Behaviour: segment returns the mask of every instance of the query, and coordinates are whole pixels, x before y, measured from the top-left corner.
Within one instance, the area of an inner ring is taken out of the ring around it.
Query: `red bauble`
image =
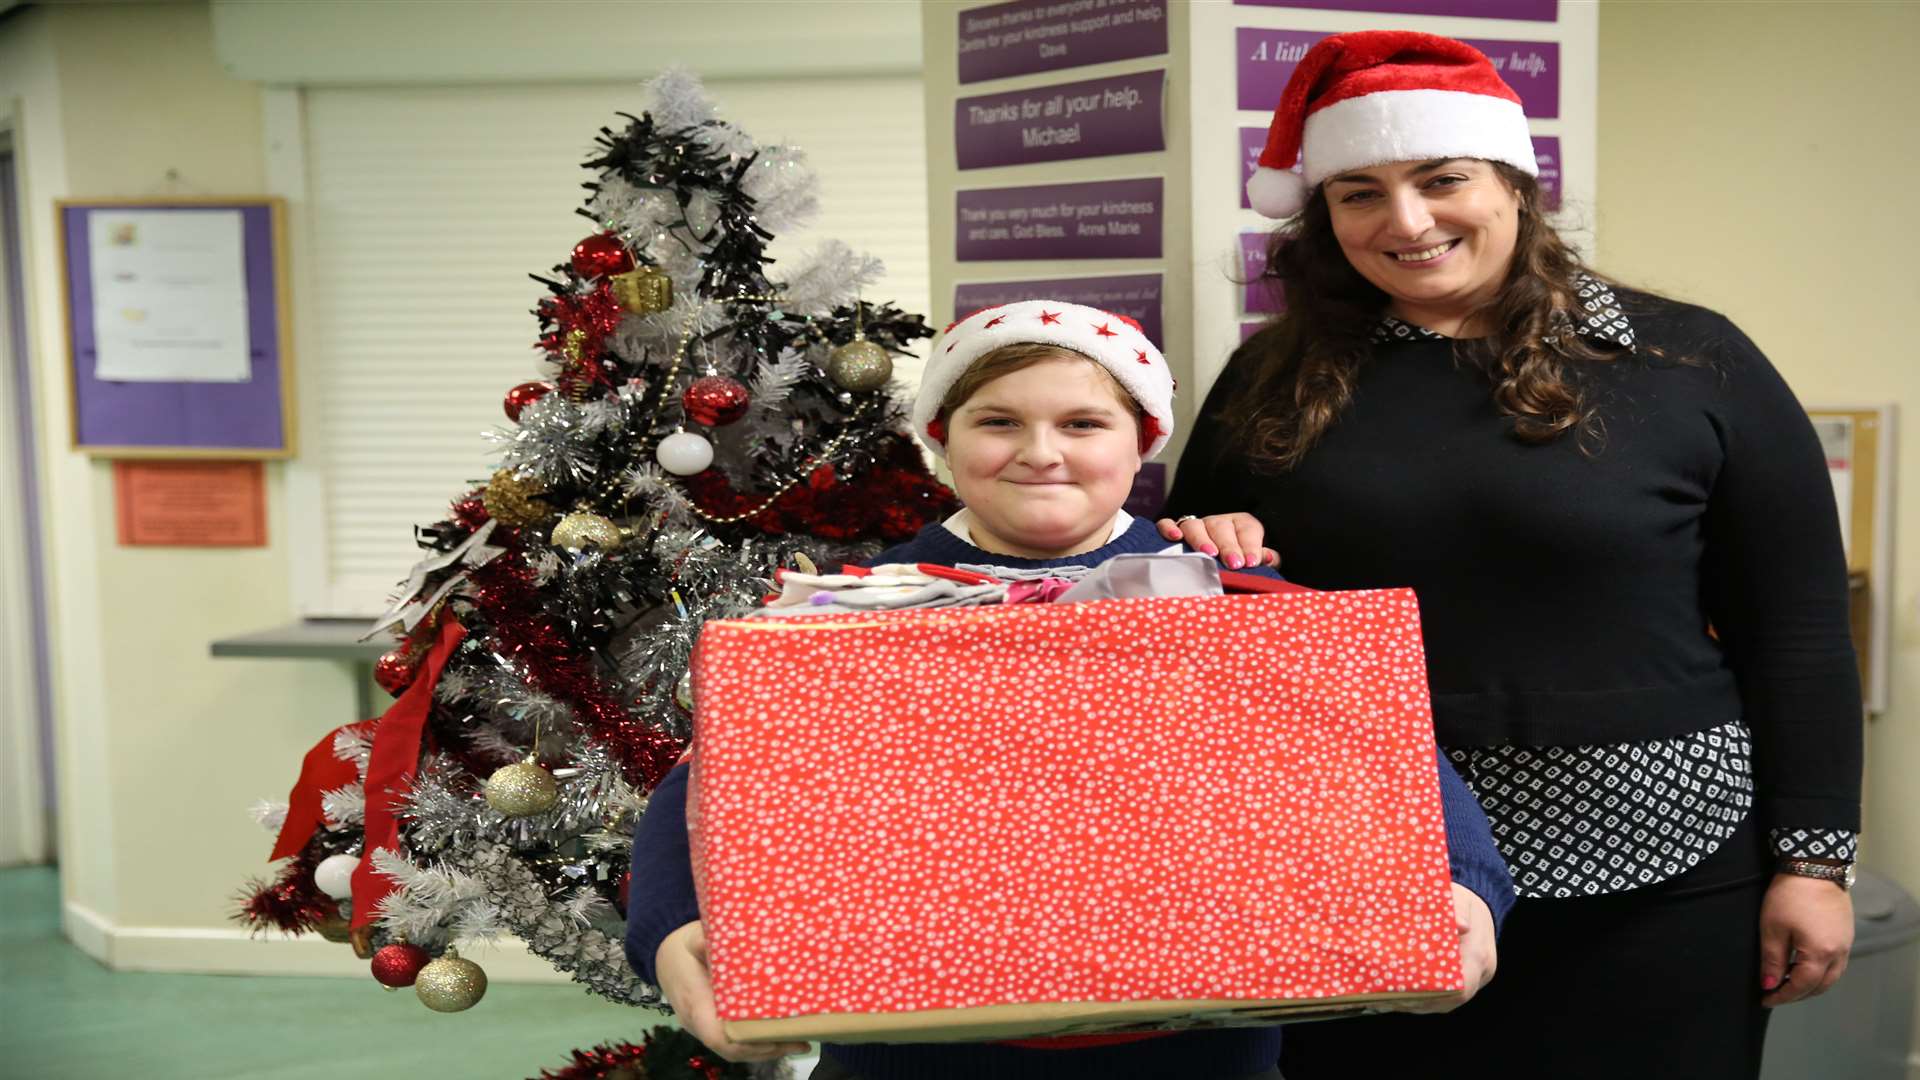
[[[420,971],[432,958],[422,947],[405,943],[396,943],[384,946],[375,953],[370,964],[371,973],[376,980],[389,987],[404,987],[413,985]]]
[[[610,233],[601,233],[582,239],[573,249],[571,263],[575,272],[584,277],[608,277],[632,270],[635,265],[634,257],[618,237]]]
[[[542,382],[527,382],[516,386],[507,392],[503,402],[503,408],[509,419],[517,423],[522,410],[543,397],[554,388],[553,384]]]
[[[628,909],[630,898],[631,870],[623,873],[618,886],[617,895],[619,907],[623,913]]]
[[[375,663],[374,674],[376,682],[391,695],[399,696],[412,681],[419,669],[423,657],[418,651],[411,651],[403,647],[386,653]]]
[[[687,417],[695,422],[708,427],[720,426],[732,423],[744,416],[749,406],[750,398],[747,388],[733,379],[716,375],[709,375],[693,381],[683,395],[682,405]]]

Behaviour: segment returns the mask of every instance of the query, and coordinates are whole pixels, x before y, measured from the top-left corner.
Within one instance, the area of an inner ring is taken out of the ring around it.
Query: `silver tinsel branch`
[[[594,927],[590,911],[575,910],[571,898],[557,905],[549,899],[549,888],[503,846],[482,841],[450,855],[470,881],[480,882],[494,902],[501,923],[527,944],[528,948],[600,995],[637,1005],[661,1004],[659,989],[637,978],[627,963],[621,941]]]

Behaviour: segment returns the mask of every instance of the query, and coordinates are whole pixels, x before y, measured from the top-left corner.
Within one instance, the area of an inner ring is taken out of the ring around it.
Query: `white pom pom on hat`
[[[1142,408],[1142,459],[1150,459],[1164,447],[1174,431],[1172,403],[1176,385],[1166,360],[1134,319],[1092,307],[1055,300],[1026,300],[975,311],[950,325],[934,347],[924,367],[912,410],[913,430],[937,457],[945,458],[946,432],[937,411],[954,383],[982,356],[1004,346],[1019,344],[1052,344],[1083,354],[1105,368]]]
[[[1503,162],[1537,177],[1538,165],[1520,96],[1502,80],[1485,55],[1461,41],[1430,34],[1406,31],[1365,31],[1328,36],[1313,45],[1295,68],[1276,107],[1267,142],[1246,187],[1251,207],[1269,218],[1291,217],[1305,207],[1311,191],[1326,179],[1348,171],[1397,162],[1467,157]]]

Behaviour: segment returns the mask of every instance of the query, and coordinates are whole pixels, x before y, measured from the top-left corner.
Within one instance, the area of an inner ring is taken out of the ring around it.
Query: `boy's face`
[[[1115,514],[1124,503],[1141,464],[1138,424],[1132,407],[1111,377],[1090,360],[1065,357],[1041,361],[985,384],[954,411],[947,421],[947,457],[958,492],[969,511],[974,542],[986,550],[1026,557],[1061,557],[1102,547]]]

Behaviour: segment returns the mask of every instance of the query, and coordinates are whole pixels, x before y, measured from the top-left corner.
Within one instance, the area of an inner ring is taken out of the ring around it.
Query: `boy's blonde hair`
[[[1139,403],[1104,365],[1078,351],[1050,343],[1017,343],[999,347],[985,353],[957,377],[940,402],[935,416],[944,425],[951,415],[984,386],[997,379],[1050,360],[1077,359],[1085,361],[1097,370],[1118,401],[1134,419],[1137,429],[1144,411]]]

